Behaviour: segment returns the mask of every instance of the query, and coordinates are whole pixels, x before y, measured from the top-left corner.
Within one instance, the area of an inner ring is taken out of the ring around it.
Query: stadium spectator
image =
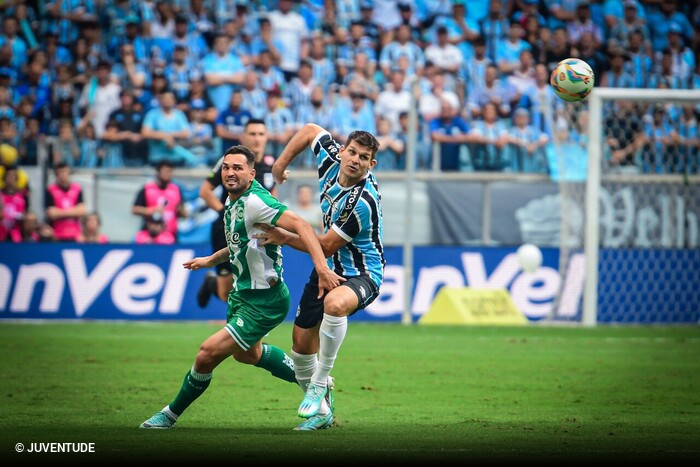
[[[570,49],[568,43],[566,29],[562,27],[553,30],[552,42],[545,49],[545,62],[550,72],[555,69],[559,62],[571,56]]]
[[[300,106],[308,104],[311,92],[317,84],[322,84],[315,81],[313,75],[313,69],[310,62],[303,60],[300,64],[298,70],[298,76],[292,78],[285,89],[284,98],[286,104],[288,108],[297,108]]]
[[[329,106],[324,94],[324,89],[320,86],[316,86],[311,93],[309,103],[298,108],[295,117],[296,126],[300,128],[308,122],[316,122],[321,126],[328,128],[332,127],[332,120],[335,116],[332,108]],[[359,84],[357,87],[360,88]]]
[[[85,86],[79,102],[80,107],[84,109],[89,116],[91,122],[94,126],[98,137],[101,137],[107,123],[110,114],[120,106],[119,94],[121,89],[119,85],[111,82],[110,77],[111,66],[107,61],[102,61],[97,66],[96,74]]]
[[[443,99],[448,100],[454,109],[458,109],[460,103],[458,95],[453,92],[445,90],[445,80],[443,72],[436,72],[431,79],[431,88],[430,93],[423,93],[419,100],[418,110],[424,122],[429,122],[439,117],[442,111],[442,105],[441,103]]]
[[[190,125],[184,113],[176,108],[174,95],[167,91],[160,95],[160,107],[151,110],[146,114],[141,131],[141,136],[149,142],[149,154],[148,159],[150,164],[154,165],[161,161],[166,160],[173,164],[193,166],[198,163],[197,158],[189,151],[177,142],[190,137]]]
[[[95,168],[104,164],[104,150],[100,147],[99,142],[96,137],[94,126],[86,119],[84,119],[78,129],[80,156],[79,167]],[[114,137],[115,129],[109,125],[115,123],[111,121],[103,134],[103,141],[108,141]]]
[[[400,70],[396,70],[391,73],[391,81],[389,86],[383,91],[379,95],[375,104],[374,110],[376,115],[380,115],[388,118],[392,126],[392,131],[399,131],[398,115],[403,111],[408,111],[410,106],[411,98],[409,91],[404,88],[405,73]]]
[[[98,156],[101,156],[101,168],[121,168],[125,166],[123,155],[122,141],[119,136],[119,124],[114,120],[110,120],[101,139],[97,143],[97,148]],[[81,151],[84,155],[84,151],[81,147]],[[87,142],[91,141],[88,136]]]
[[[116,133],[114,141],[118,141],[121,145],[124,164],[128,167],[141,167],[147,163],[147,146],[141,134],[141,130],[144,119],[144,114],[135,104],[134,96],[132,91],[127,89],[123,89],[120,94],[120,108],[111,113],[108,121],[116,123]]]
[[[279,0],[278,5],[278,9],[270,12],[268,16],[271,25],[272,33],[272,39],[275,44],[280,44],[280,62],[279,67],[285,75],[285,79],[288,81],[297,74],[301,60],[306,59],[308,55],[308,43],[309,33],[306,22],[300,14],[292,10],[293,3],[292,0]]]
[[[140,244],[172,244],[176,242],[176,238],[171,232],[167,230],[162,216],[158,212],[145,217],[145,228],[139,231],[135,236],[135,243]]]
[[[610,69],[604,73],[600,82],[600,85],[606,87],[613,87],[630,88],[634,86],[634,78],[628,73],[627,73],[624,66],[627,55],[623,49],[619,48],[615,48],[609,52],[610,62]]]
[[[524,28],[517,22],[510,23],[508,38],[499,42],[497,47],[495,63],[496,62],[500,71],[506,74],[512,73],[519,65],[520,56],[523,50],[530,50],[532,46],[523,40],[524,34]]]
[[[26,97],[25,102],[32,104],[29,115],[22,111],[22,103],[20,103],[20,114],[25,117],[36,116],[45,120],[49,119],[49,114],[51,98],[51,80],[50,75],[46,69],[45,58],[41,52],[35,51],[29,58],[28,64],[26,68],[26,76],[21,80],[17,80],[13,86],[13,92],[15,100],[21,100]]]
[[[653,51],[658,52],[662,51],[668,47],[668,32],[674,23],[681,29],[680,33],[684,39],[689,40],[694,36],[694,30],[687,17],[682,13],[677,10],[677,0],[665,0],[660,2],[659,9],[651,12],[648,18],[649,29],[650,28]]]
[[[508,76],[506,81],[515,94],[512,98],[518,99],[530,88],[535,85],[535,74],[534,61],[532,51],[527,49],[522,51],[520,55],[518,68],[514,69],[512,74]]]
[[[462,54],[456,46],[448,42],[448,32],[446,27],[443,26],[437,29],[437,44],[432,44],[427,47],[425,53],[425,58],[435,64],[442,73],[453,82],[456,81],[456,77],[457,73],[461,67],[464,59]]]
[[[403,71],[408,75],[416,74],[420,75],[425,64],[425,60],[424,53],[418,45],[410,41],[411,37],[411,26],[403,24],[396,29],[396,39],[384,47],[381,52],[379,61],[381,70],[385,77],[391,76],[393,72],[397,70],[397,65],[402,57],[407,60],[407,69]]]
[[[653,61],[645,49],[645,42],[642,32],[638,31],[632,31],[629,35],[629,43],[626,50],[628,50],[629,60],[625,63],[626,71],[633,77],[634,87],[643,88],[648,86],[649,79],[653,71]]]
[[[314,190],[310,185],[302,184],[297,186],[295,199],[285,203],[289,208],[312,226],[317,234],[321,235],[323,231],[322,215],[317,202],[314,202]]]
[[[208,96],[206,90],[206,84],[203,77],[196,77],[191,80],[190,85],[190,89],[188,105],[191,109],[197,106],[204,106],[205,110],[205,121],[211,124],[214,124],[216,120],[218,112]]]
[[[294,116],[288,108],[280,106],[281,95],[278,89],[273,89],[267,92],[267,114],[265,118],[265,123],[267,128],[268,142],[268,153],[279,154],[294,133],[295,123]]]
[[[46,217],[52,227],[55,238],[60,241],[76,241],[81,232],[80,218],[84,215],[86,210],[83,198],[83,192],[81,186],[75,182],[71,182],[71,167],[65,162],[59,162],[54,165],[55,183],[48,186],[45,198]]]
[[[185,101],[189,94],[190,83],[193,78],[198,77],[202,74],[197,67],[189,62],[187,49],[181,45],[176,45],[173,52],[173,59],[171,63],[167,65],[164,71],[164,75],[171,89],[174,93],[178,102]]]
[[[203,0],[191,0],[187,14],[187,15],[191,30],[195,30],[210,44],[214,39],[215,23],[212,18],[212,15],[206,6]],[[227,14],[230,14],[230,9],[227,8],[223,11]],[[222,19],[226,19],[226,15],[221,15]]]
[[[240,138],[246,124],[252,117],[251,113],[248,110],[241,107],[243,101],[241,90],[237,90],[232,93],[230,101],[230,106],[224,112],[220,113],[216,121],[216,127],[215,131],[217,136],[222,139],[222,145],[226,148],[240,144]]]
[[[431,138],[433,142],[440,143],[440,169],[444,171],[459,171],[462,167],[461,149],[463,144],[474,140],[469,136],[470,128],[466,121],[457,114],[457,109],[447,100],[441,101],[441,113],[440,117],[431,121],[430,126]]]
[[[147,42],[147,38],[141,35],[141,21],[137,15],[129,15],[125,20],[125,34],[121,35],[113,35],[111,39],[107,44],[107,52],[110,57],[116,57],[118,52],[123,44],[132,44],[135,60],[147,66],[149,57]],[[88,50],[90,47],[89,40],[88,42]]]
[[[254,70],[249,70],[245,72],[242,94],[242,108],[247,109],[253,118],[260,119],[264,118],[266,111],[266,101],[267,97],[265,91],[258,86],[258,77]]]
[[[499,71],[497,65],[489,65],[486,69],[484,85],[476,88],[470,93],[468,101],[468,107],[474,119],[480,116],[486,104],[493,103],[498,106],[499,113],[503,116],[509,115],[511,110],[511,101],[516,95],[513,89],[499,77]]]
[[[82,225],[82,231],[76,241],[79,243],[93,243],[104,244],[109,242],[108,238],[105,234],[100,232],[101,220],[99,214],[96,212],[91,212],[82,217],[81,221]]]
[[[326,92],[331,84],[335,81],[336,76],[335,65],[331,60],[326,57],[325,45],[323,38],[319,33],[313,37],[311,44],[309,62],[312,69],[312,79],[316,84],[320,84]]]
[[[18,189],[18,171],[16,167],[11,166],[6,168],[3,175],[3,187],[0,193],[0,241],[12,240],[21,236],[21,219],[27,211],[29,207],[29,203],[28,192],[24,189]]]
[[[466,81],[466,95],[470,96],[475,88],[483,87],[485,83],[485,76],[488,65],[492,64],[492,60],[486,55],[486,47],[483,37],[478,37],[473,44],[473,56],[466,59],[460,74],[463,81]]]
[[[180,187],[172,181],[173,177],[174,165],[167,161],[161,161],[156,168],[156,180],[147,182],[142,189],[138,192],[131,210],[132,214],[141,216],[145,219],[150,216],[157,214],[161,216],[165,226],[165,230],[171,233],[173,238],[177,239],[178,230],[177,225],[177,221],[178,217],[186,217],[186,210],[182,201],[182,197]],[[145,222],[142,229],[147,229]]]
[[[475,171],[503,171],[510,167],[509,161],[505,160],[503,149],[507,142],[505,124],[499,119],[497,105],[491,101],[485,105],[483,111],[483,120],[475,121],[470,132],[471,141],[474,142],[472,154],[472,164]]]
[[[8,47],[11,53],[11,58],[10,65],[16,72],[20,72],[27,59],[27,46],[24,40],[17,35],[18,31],[18,22],[16,17],[12,16],[5,16],[2,21],[3,33],[0,37],[0,47]]]
[[[333,121],[337,136],[334,136],[335,139],[344,141],[351,132],[358,130],[363,130],[373,134],[376,132],[375,117],[371,104],[363,93],[359,91],[351,91],[351,107],[348,112],[344,112],[336,115]]]
[[[399,159],[405,149],[403,141],[396,136],[391,130],[391,123],[385,118],[380,117],[377,121],[377,129],[376,133],[379,144],[379,148],[375,156],[377,163],[373,169],[375,171],[380,171],[397,170]]]
[[[593,34],[588,31],[582,33],[580,40],[577,45],[571,49],[571,55],[576,56],[588,63],[594,73],[594,76],[602,76],[602,72],[608,65],[607,57],[597,48]]]
[[[188,149],[196,156],[198,160],[208,164],[212,162],[212,150],[214,149],[213,130],[211,125],[205,121],[205,115],[206,109],[203,102],[199,101],[192,106],[190,111],[191,131],[191,137],[188,142]]]
[[[682,34],[682,28],[676,23],[672,23],[668,29],[668,49],[671,55],[672,67],[673,74],[678,76],[686,83],[692,73],[695,69],[695,55],[693,51],[684,45]],[[657,57],[662,54],[657,53]]]
[[[649,29],[645,20],[639,13],[644,11],[642,7],[638,4],[636,0],[624,0],[624,12],[621,18],[606,12],[606,21],[610,26],[610,31],[608,41],[608,48],[619,47],[625,49],[629,48],[630,36],[633,32],[640,32],[645,46],[651,46]],[[619,3],[617,2],[606,2],[606,10]]]
[[[286,83],[284,75],[278,67],[274,65],[274,62],[272,54],[270,50],[265,50],[261,52],[259,62],[258,77],[261,87],[264,91],[269,92],[274,89],[283,90]]]
[[[17,234],[11,237],[12,241],[16,243],[24,242],[29,243],[35,243],[40,241],[40,227],[37,216],[35,213],[28,211],[23,216],[20,222],[20,228]],[[48,229],[52,229],[49,226]],[[46,229],[44,229],[45,233]]]
[[[552,112],[563,105],[562,101],[555,95],[549,83],[550,75],[549,71],[544,64],[539,64],[535,66],[535,81],[533,85],[524,91],[518,106],[529,110],[530,122],[535,128],[549,136],[552,134],[551,129],[545,114],[547,108],[552,109]]]
[[[574,45],[578,43],[584,33],[590,33],[593,37],[596,49],[602,44],[603,38],[601,28],[592,20],[591,15],[590,3],[586,0],[582,0],[578,2],[576,9],[576,13],[574,21],[568,23],[567,29],[569,44]]]
[[[366,59],[367,65],[371,68],[372,72],[376,71],[376,53],[372,39],[367,35],[364,23],[359,19],[353,21],[350,26],[350,36],[347,42],[338,46],[336,51],[337,55],[336,63],[340,66],[346,67],[350,71],[356,71],[356,58],[358,54],[364,54]]]
[[[607,146],[609,148],[608,161],[612,171],[620,173],[639,173],[638,165],[641,154],[641,150],[647,140],[642,122],[635,104],[630,101],[620,100],[615,103],[615,111],[610,113],[606,118],[604,127]]]
[[[499,44],[505,40],[508,34],[510,27],[508,19],[503,16],[503,6],[500,0],[496,0],[489,3],[488,15],[480,21],[480,29],[481,37],[484,42],[486,55],[491,62],[495,62],[497,58],[497,49]]]
[[[659,71],[651,75],[649,81],[648,86],[652,88],[679,89],[686,88],[685,83],[681,76],[673,72],[673,60],[671,51],[667,49],[661,53],[660,67]]]
[[[38,118],[31,118],[26,121],[25,130],[20,134],[19,159],[21,165],[28,166],[36,166],[38,163],[38,150],[39,144],[43,144],[44,136],[40,131],[40,124]]]
[[[65,100],[69,99],[72,103],[79,97],[76,92],[73,82],[73,75],[70,65],[62,64],[56,67],[56,80],[53,85],[52,94],[52,104],[56,104],[61,100]]]
[[[675,152],[675,142],[673,136],[673,131],[664,108],[660,106],[653,108],[652,117],[645,121],[644,128],[644,133],[648,136],[643,149],[642,166],[641,168],[644,173],[654,173],[658,174],[667,173],[673,173],[675,168],[673,164]]]
[[[5,144],[9,144],[15,147],[19,146],[20,139],[15,124],[11,119],[2,117],[4,118],[0,118],[0,143]]]
[[[175,19],[175,29],[173,39],[174,47],[181,46],[185,48],[192,63],[199,63],[207,54],[209,50],[207,43],[202,37],[197,30],[190,31],[188,20],[184,15],[177,15]]]
[[[515,172],[532,173],[548,173],[547,159],[544,151],[544,147],[548,142],[549,139],[546,134],[542,132],[530,125],[529,113],[527,109],[519,108],[514,111],[514,125],[505,134],[506,141],[510,144],[510,148],[512,151],[511,169]]]
[[[201,67],[204,74],[207,86],[207,91],[210,99],[219,112],[225,111],[230,102],[235,85],[239,85],[243,82],[244,72],[244,68],[240,59],[229,52],[230,40],[226,35],[220,34],[215,37],[213,51],[206,56],[203,61]]]
[[[79,165],[81,159],[80,146],[73,123],[68,119],[62,119],[59,123],[58,137],[53,147],[53,153],[52,160],[54,166],[60,163],[64,163],[71,167],[75,167]]]

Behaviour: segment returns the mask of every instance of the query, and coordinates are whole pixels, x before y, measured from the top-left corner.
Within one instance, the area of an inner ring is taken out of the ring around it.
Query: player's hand
[[[288,179],[289,175],[289,170],[281,166],[274,164],[272,168],[272,172],[275,182],[279,184],[284,183]]]
[[[183,267],[186,269],[193,270],[205,269],[212,266],[211,261],[211,257],[197,257],[183,263]]]
[[[340,285],[341,283],[347,280],[341,276],[337,275],[334,271],[326,267],[321,270],[322,271],[317,271],[319,277],[318,284],[318,290],[319,294],[317,298],[320,299],[326,294],[326,291],[330,292],[333,289]]]
[[[262,233],[255,234],[251,237],[258,239],[258,244],[261,246],[272,244],[281,246],[287,243],[286,239],[287,235],[284,230],[267,224],[254,224],[255,227],[263,231]]]

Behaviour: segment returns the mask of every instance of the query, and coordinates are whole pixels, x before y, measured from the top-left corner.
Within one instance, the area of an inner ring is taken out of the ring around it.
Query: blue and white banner
[[[227,306],[214,297],[204,310],[196,305],[196,294],[207,272],[185,270],[181,265],[192,257],[209,255],[210,245],[143,246],[134,245],[19,244],[0,244],[0,319],[36,319],[179,320],[224,320]],[[453,247],[415,247],[412,304],[414,321],[427,311],[441,286],[508,289],[517,307],[533,322],[546,317],[562,320],[579,320],[585,274],[583,254],[576,254],[569,258],[565,280],[558,271],[559,249],[543,248],[543,265],[532,273],[524,273],[518,265],[514,248],[477,248]],[[653,250],[655,262],[642,261],[634,267],[643,268],[667,257],[668,267],[690,272],[673,278],[675,294],[651,293],[642,297],[638,292],[640,281],[624,262],[629,255],[607,255],[603,249],[600,262],[607,262],[601,270],[621,270],[623,282],[614,287],[600,286],[599,305],[601,322],[697,322],[700,315],[697,284],[691,284],[700,269],[700,253],[696,250],[675,251]],[[378,321],[399,321],[403,307],[404,274],[401,248],[391,246],[385,250],[387,261],[385,279],[380,295],[370,307],[355,314],[353,320]],[[291,307],[288,319],[292,320],[302,291],[313,266],[308,255],[284,248],[284,276],[291,293]],[[655,290],[663,290],[662,278],[656,277]],[[563,294],[555,304],[559,289]]]

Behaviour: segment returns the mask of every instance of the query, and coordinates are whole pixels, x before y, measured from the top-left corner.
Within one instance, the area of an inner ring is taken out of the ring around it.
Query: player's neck
[[[338,180],[339,185],[346,188],[351,187],[355,185],[363,179],[366,175],[366,174],[363,175],[358,177],[352,178],[351,178],[347,176],[341,172],[339,175]]]

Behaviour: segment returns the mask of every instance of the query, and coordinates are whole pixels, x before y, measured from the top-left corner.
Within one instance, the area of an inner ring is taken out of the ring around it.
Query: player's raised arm
[[[312,259],[315,268],[319,277],[319,299],[323,296],[326,290],[330,291],[339,285],[346,279],[338,275],[328,267],[323,249],[320,244],[315,232],[309,223],[304,220],[292,211],[286,209],[277,221],[276,225],[294,234],[298,242],[302,244],[304,248],[299,249],[308,252]]]
[[[326,130],[320,126],[312,123],[307,123],[293,136],[275,163],[272,168],[272,173],[276,182],[281,184],[288,178],[287,168],[296,157],[308,147],[310,146],[318,134]]]

